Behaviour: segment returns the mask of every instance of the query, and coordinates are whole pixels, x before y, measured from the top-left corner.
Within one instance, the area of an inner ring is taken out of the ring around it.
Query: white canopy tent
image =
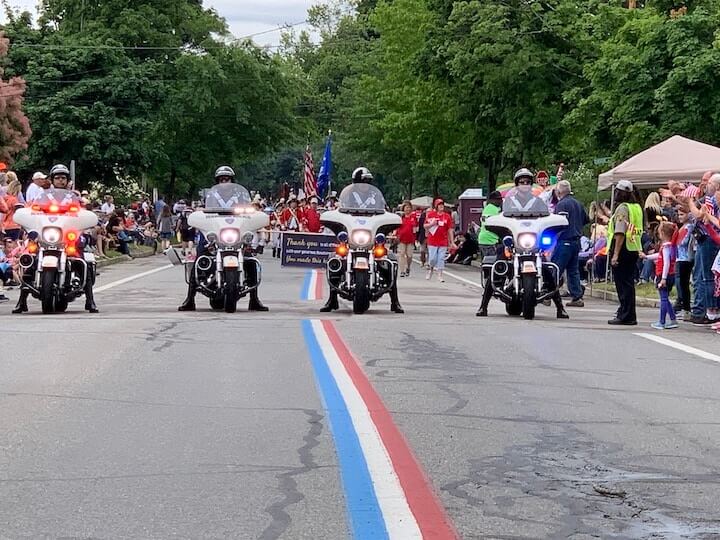
[[[621,180],[630,180],[637,188],[655,188],[666,184],[670,180],[698,183],[706,171],[720,171],[720,148],[676,135],[634,156],[612,169],[600,175],[598,182],[598,191],[602,191],[610,188]]]

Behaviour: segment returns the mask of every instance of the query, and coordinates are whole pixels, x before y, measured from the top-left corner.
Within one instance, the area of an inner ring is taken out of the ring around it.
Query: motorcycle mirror
[[[503,238],[503,245],[508,248],[512,248],[514,244],[514,241],[512,236],[507,236]]]

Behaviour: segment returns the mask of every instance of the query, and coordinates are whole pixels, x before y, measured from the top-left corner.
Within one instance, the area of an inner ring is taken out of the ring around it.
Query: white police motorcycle
[[[221,183],[206,191],[204,207],[188,215],[188,225],[203,233],[205,244],[194,261],[186,264],[186,280],[189,286],[188,297],[179,311],[195,311],[194,297],[198,291],[209,298],[211,308],[231,313],[235,312],[240,298],[250,295],[250,310],[264,311],[268,310],[258,301],[257,292],[262,276],[260,261],[248,254],[256,232],[270,225],[268,215],[252,206],[249,192],[243,186],[233,183]],[[174,249],[166,253],[174,264],[183,264]]]
[[[363,314],[369,309],[371,302],[378,301],[385,293],[391,296],[391,310],[397,313],[403,312],[398,300],[397,291],[397,263],[389,258],[386,244],[386,236],[399,227],[402,221],[399,215],[385,211],[385,200],[381,192],[369,183],[357,183],[346,187],[340,195],[339,209],[323,213],[320,218],[321,223],[337,235],[337,245],[334,253],[327,261],[326,274],[330,290],[330,298],[322,311],[331,311],[339,308],[338,296],[352,302],[354,314]]]
[[[72,191],[60,189],[49,189],[29,207],[18,209],[14,215],[14,220],[28,232],[28,250],[18,259],[22,272],[21,297],[16,313],[27,311],[26,299],[28,294],[40,300],[43,313],[48,314],[66,311],[69,303],[86,293],[86,309],[96,313],[92,292],[95,276],[95,259],[93,254],[85,251],[86,246],[83,231],[98,224],[98,218],[93,212],[83,209],[79,197]]]
[[[545,204],[541,203],[533,207],[519,208],[508,205],[504,205],[502,214],[488,217],[485,223],[486,228],[503,239],[503,257],[488,256],[483,259],[483,287],[491,287],[493,296],[505,303],[507,314],[513,316],[522,316],[529,321],[535,317],[535,309],[538,304],[551,299],[558,302],[559,270],[557,265],[547,260],[546,253],[552,251],[556,243],[558,233],[569,225],[567,218],[561,215],[551,214]],[[557,310],[562,310],[561,302]]]

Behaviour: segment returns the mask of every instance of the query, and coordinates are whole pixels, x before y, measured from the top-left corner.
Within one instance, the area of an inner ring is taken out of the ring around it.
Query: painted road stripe
[[[168,264],[148,271],[133,275],[123,279],[113,282],[107,284],[96,288],[94,290],[95,293],[99,293],[116,287],[136,280],[159,272],[173,267],[173,264]]]
[[[638,336],[672,348],[697,356],[704,359],[720,363],[720,356],[689,346],[655,335],[646,333],[635,333],[634,335]]]
[[[317,269],[313,269],[306,272],[301,293],[301,300],[318,300],[323,298],[323,285],[324,273]]]
[[[383,403],[352,354],[344,343],[331,321],[312,320],[303,323],[320,390],[330,415],[354,537],[358,539],[382,538],[397,539],[453,539],[457,536],[416,459]],[[357,478],[358,462],[350,460],[350,470],[346,470],[347,457],[342,454],[348,451],[348,440],[357,442],[362,453],[363,477]],[[357,496],[369,482],[374,497],[357,500]],[[377,515],[381,517],[381,525],[368,519]],[[341,402],[338,415],[335,403],[329,402],[338,398]],[[348,429],[355,437],[347,437]],[[348,421],[350,426],[337,424]],[[375,508],[369,508],[368,503],[375,504]],[[369,532],[368,526],[372,527],[375,532]]]
[[[474,287],[481,289],[483,288],[481,283],[480,283],[464,278],[446,270],[443,270],[443,275],[445,275],[462,282]],[[421,263],[419,259],[413,259],[419,266]],[[427,271],[423,267],[422,271]]]

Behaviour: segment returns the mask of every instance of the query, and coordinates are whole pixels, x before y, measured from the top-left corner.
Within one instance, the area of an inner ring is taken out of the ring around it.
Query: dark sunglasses
[[[518,180],[518,184],[527,185],[529,185],[533,183],[532,179],[524,178],[522,178]]]

